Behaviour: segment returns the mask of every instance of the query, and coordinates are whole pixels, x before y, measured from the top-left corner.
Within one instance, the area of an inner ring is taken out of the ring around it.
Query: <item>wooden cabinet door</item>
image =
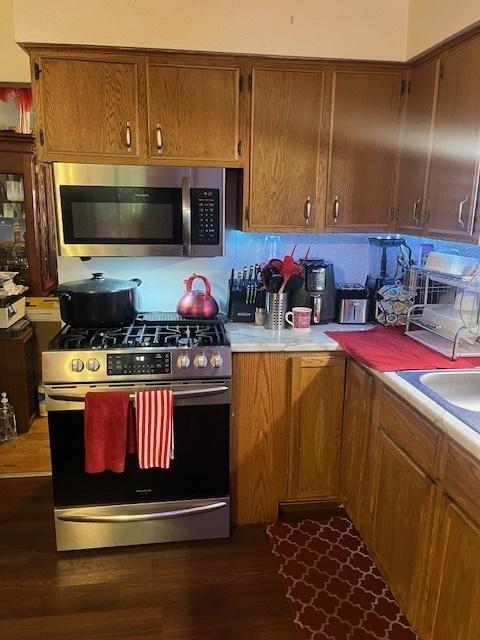
[[[290,444],[289,448],[288,489],[289,499],[339,498],[339,480],[345,369],[344,356],[320,355],[306,355],[292,358],[291,371]]]
[[[39,79],[34,82],[34,87],[38,114],[37,133],[39,155],[42,160],[64,160],[104,162],[134,162],[139,154],[138,69],[135,61],[42,57],[35,61],[39,68]]]
[[[287,359],[285,353],[241,353],[233,355],[232,376],[232,519],[237,524],[262,523],[272,522],[277,519],[279,502],[285,497],[287,490],[287,463],[288,441],[287,408]]]
[[[372,488],[372,545],[374,556],[389,585],[410,622],[414,625],[418,622],[418,604],[422,590],[422,583],[427,556],[430,545],[431,527],[436,490],[434,482],[395,443],[381,428],[377,433],[375,447],[375,465]]]
[[[399,184],[396,209],[397,229],[411,233],[423,230],[424,225],[425,201],[431,155],[431,148],[436,105],[440,62],[434,59],[425,65],[412,69],[408,83],[407,104],[401,140],[401,155],[399,167]]]
[[[148,140],[150,158],[160,160],[210,161],[220,162],[239,160],[239,107],[240,73],[238,68],[179,66],[149,63],[147,69]]]
[[[367,519],[367,498],[370,438],[374,384],[374,378],[353,360],[349,360],[347,365],[341,457],[341,495],[346,509],[352,520],[365,538]]]
[[[438,100],[428,192],[427,206],[428,232],[445,237],[460,239],[469,239],[473,236],[478,237],[478,229],[474,228],[477,197],[480,124],[480,85],[479,78],[480,38],[446,53],[441,60]]]
[[[480,570],[480,527],[472,521],[458,505],[445,497],[442,511],[441,528],[435,549],[434,557],[438,564],[439,575],[435,585],[435,601],[432,605],[433,609],[433,632],[430,637],[434,640],[478,640],[480,633]]]
[[[390,226],[394,197],[394,183],[402,83],[401,72],[385,71],[337,71],[333,74],[328,180],[326,224],[329,231],[339,229],[343,231],[384,230]]]
[[[253,71],[251,129],[249,229],[305,230],[323,228],[324,196],[321,172],[320,143],[323,107],[324,77],[323,72],[255,68]]]

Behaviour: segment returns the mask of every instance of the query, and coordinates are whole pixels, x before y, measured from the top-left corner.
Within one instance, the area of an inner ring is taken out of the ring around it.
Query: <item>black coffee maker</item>
[[[305,283],[302,288],[292,294],[291,301],[291,307],[303,306],[312,308],[312,313],[311,324],[318,324],[331,322],[335,319],[336,309],[336,292],[334,270],[333,263],[327,261],[322,259],[311,259],[303,261]]]

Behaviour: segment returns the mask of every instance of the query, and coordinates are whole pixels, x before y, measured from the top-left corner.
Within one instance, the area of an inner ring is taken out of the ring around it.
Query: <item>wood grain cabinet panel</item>
[[[341,496],[348,513],[361,533],[365,538],[368,517],[367,512],[367,494],[369,463],[370,459],[369,452],[374,386],[374,378],[354,361],[350,359],[347,364],[341,457]]]
[[[130,159],[135,163],[139,153],[138,64],[134,61],[123,61],[52,57],[42,57],[35,61],[39,67],[39,79],[34,84],[38,121],[39,154],[41,159],[70,159],[81,161],[87,156],[95,156],[97,161],[116,161],[121,158]]]
[[[287,486],[287,463],[288,441],[287,408],[287,360],[284,353],[243,353],[233,355],[232,392],[232,506],[234,523],[240,524],[276,521],[278,513],[278,504],[286,494]]]
[[[433,513],[436,493],[436,485],[393,441],[382,429],[377,432],[375,455],[376,459],[372,495],[372,543],[374,556],[392,591],[414,627],[418,624],[420,603],[422,598],[424,574],[430,546]]]
[[[432,633],[427,635],[430,640],[478,640],[480,633],[480,569],[480,526],[469,518],[465,512],[447,498],[444,498],[440,532],[435,550],[435,557],[438,573],[433,587],[434,599],[430,606],[430,617],[433,618]]]
[[[303,230],[323,228],[324,197],[323,174],[320,169],[324,160],[320,158],[320,145],[323,108],[324,76],[323,72],[311,71],[254,68],[252,74],[251,141],[249,227],[253,229]]]
[[[387,230],[391,222],[394,197],[394,184],[401,101],[402,73],[395,71],[352,71],[336,70],[333,75],[329,155],[329,171],[326,219],[328,231],[340,230],[345,231]]]
[[[427,227],[429,233],[459,240],[470,240],[478,238],[479,230],[475,225],[475,216],[477,200],[480,127],[480,84],[479,80],[480,38],[447,52],[441,59],[441,66],[437,109],[427,201]]]
[[[234,161],[239,159],[242,144],[239,139],[239,107],[240,71],[236,68],[176,66],[148,63],[147,69],[148,133],[150,158],[159,160],[180,159],[191,160]]]
[[[298,500],[320,498],[338,499],[340,494],[339,480],[345,371],[345,361],[343,357],[322,354],[297,357],[292,358],[291,373],[290,442],[289,459],[289,498]]]
[[[396,212],[397,228],[402,231],[412,233],[423,231],[425,219],[426,194],[430,164],[433,129],[435,118],[440,63],[436,59],[426,64],[412,69],[409,76],[407,96],[407,103],[401,142],[401,155],[399,167],[399,185],[397,197]]]

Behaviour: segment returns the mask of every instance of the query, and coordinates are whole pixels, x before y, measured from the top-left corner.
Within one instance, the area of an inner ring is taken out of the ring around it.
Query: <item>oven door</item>
[[[51,451],[54,506],[60,508],[141,503],[224,498],[229,496],[230,381],[176,383],[161,385],[138,384],[130,385],[56,385],[46,386],[46,395]],[[84,429],[84,397],[87,392],[124,391],[132,394],[136,391],[156,388],[172,388],[174,396],[174,427],[175,457],[169,469],[140,470],[136,454],[127,455],[124,473],[105,472],[92,474],[85,473]]]

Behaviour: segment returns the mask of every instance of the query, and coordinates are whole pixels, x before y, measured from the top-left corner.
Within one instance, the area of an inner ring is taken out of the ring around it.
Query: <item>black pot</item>
[[[140,279],[122,280],[104,278],[102,273],[93,273],[92,278],[64,283],[58,287],[57,292],[59,297],[61,318],[66,323],[75,327],[110,327],[128,324],[135,319],[137,312],[137,288],[142,283]]]

